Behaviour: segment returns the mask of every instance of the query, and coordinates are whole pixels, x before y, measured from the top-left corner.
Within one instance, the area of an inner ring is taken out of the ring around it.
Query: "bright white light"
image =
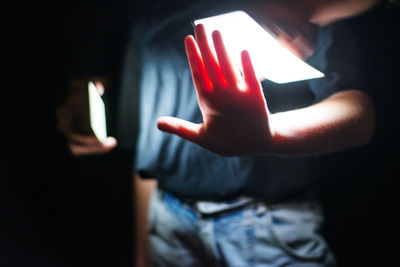
[[[88,85],[89,104],[90,118],[90,124],[93,132],[99,141],[103,142],[107,139],[106,120],[105,107],[104,103],[95,86],[92,82],[89,82]]]
[[[242,50],[247,50],[250,54],[257,77],[268,79],[277,83],[285,83],[315,78],[323,77],[325,75],[309,65],[297,57],[284,47],[269,33],[246,13],[242,11],[233,12],[193,21],[195,25],[200,24],[204,25],[210,40],[212,40],[211,35],[214,30],[219,30],[222,35],[229,54],[238,65],[241,66],[240,54]]]

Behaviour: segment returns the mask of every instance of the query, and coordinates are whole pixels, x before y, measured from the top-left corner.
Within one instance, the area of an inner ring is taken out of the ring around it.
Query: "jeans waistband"
[[[158,188],[158,191],[165,200],[179,201],[179,202],[184,204],[194,211],[198,214],[204,216],[211,216],[216,215],[241,208],[255,202],[255,199],[248,197],[239,197],[224,201],[207,201],[191,199],[183,198],[178,197],[173,194]]]
[[[229,200],[217,201],[199,200],[179,197],[167,191],[157,188],[157,192],[161,195],[160,196],[166,200],[170,200],[176,203],[178,202],[186,206],[199,215],[205,216],[209,216],[218,215],[222,213],[228,212],[248,206],[254,203],[261,203],[266,206],[267,206],[269,210],[283,209],[298,210],[306,211],[307,210],[321,210],[320,204],[314,200],[291,201],[279,203],[268,203],[267,201],[258,199],[251,197],[246,196],[242,196],[230,199]]]

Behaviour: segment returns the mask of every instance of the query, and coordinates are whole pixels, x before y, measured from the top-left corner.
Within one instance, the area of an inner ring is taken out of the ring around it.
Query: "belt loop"
[[[256,213],[257,216],[261,216],[265,214],[268,210],[268,208],[266,204],[262,202],[257,202]]]

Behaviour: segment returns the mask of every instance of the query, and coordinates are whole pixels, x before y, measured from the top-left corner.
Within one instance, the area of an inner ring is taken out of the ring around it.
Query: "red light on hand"
[[[241,56],[243,71],[243,77],[227,52],[220,32],[215,31],[212,35],[215,53],[210,45],[203,25],[199,24],[195,28],[196,41],[192,36],[185,37],[185,45],[192,76],[198,97],[198,103],[203,116],[203,124],[195,124],[172,117],[163,117],[159,119],[158,126],[160,130],[175,134],[183,138],[196,143],[210,150],[223,155],[238,155],[254,153],[263,144],[270,139],[271,134],[268,120],[269,114],[260,82],[257,78],[248,51],[243,51]]]

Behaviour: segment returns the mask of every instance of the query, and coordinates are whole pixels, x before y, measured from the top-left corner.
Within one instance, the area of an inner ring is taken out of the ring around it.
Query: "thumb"
[[[109,149],[110,150],[115,147],[117,146],[117,140],[113,137],[110,136],[106,138],[102,143],[102,144],[105,149]]]
[[[158,129],[162,131],[177,135],[184,139],[188,140],[197,144],[201,143],[200,142],[200,133],[202,125],[203,124],[197,124],[180,119],[173,117],[160,117],[158,120]]]

